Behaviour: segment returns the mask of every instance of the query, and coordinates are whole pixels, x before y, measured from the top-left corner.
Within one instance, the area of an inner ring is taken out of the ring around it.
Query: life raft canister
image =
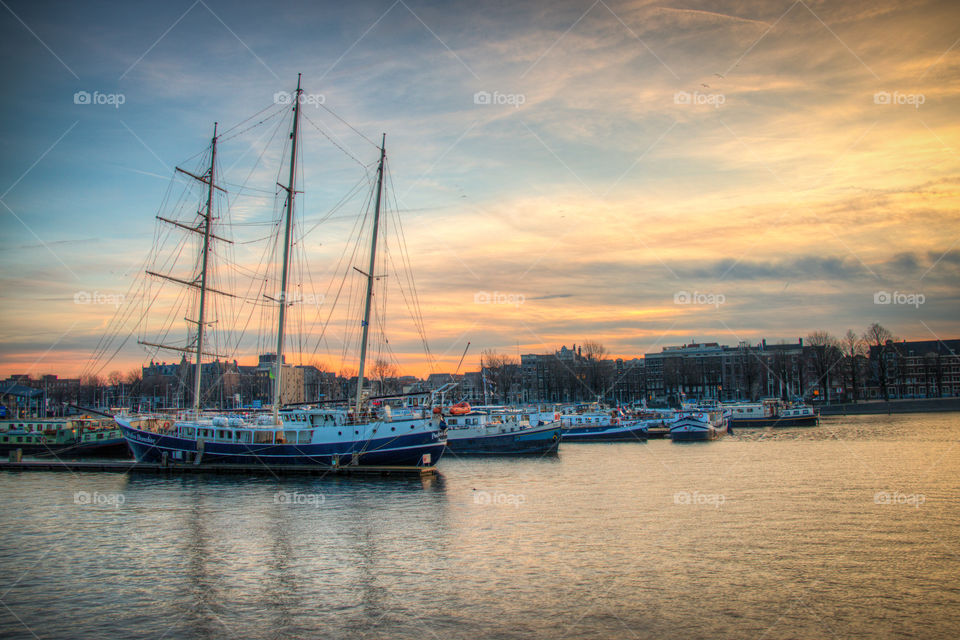
[[[457,404],[452,405],[449,409],[449,413],[452,415],[464,415],[470,413],[471,409],[470,404],[466,402],[462,402]]]

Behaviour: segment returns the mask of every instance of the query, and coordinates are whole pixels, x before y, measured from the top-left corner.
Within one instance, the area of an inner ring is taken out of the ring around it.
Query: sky
[[[600,341],[612,356],[632,357],[691,341],[727,344],[791,341],[820,329],[839,335],[880,321],[902,340],[960,338],[960,6],[952,2],[648,2],[644,1],[472,2],[231,2],[208,0],[158,3],[1,1],[0,8],[3,96],[0,100],[0,299],[0,375],[91,372],[91,356],[153,247],[157,221],[174,170],[205,150],[214,120],[231,127],[274,103],[276,92],[291,91],[302,72],[306,116],[334,137],[346,154],[305,123],[301,210],[307,220],[329,211],[377,159],[377,149],[329,113],[373,141],[386,132],[390,173],[433,360],[424,355],[415,331],[399,321],[389,343],[402,372],[418,375],[455,369],[469,340],[464,369],[475,369],[484,348],[510,354],[546,352],[586,340]],[[350,232],[350,217],[326,225],[299,246],[318,280],[329,272]],[[93,372],[126,371],[152,360],[179,360],[138,345],[133,338]],[[324,340],[320,351],[296,348],[287,360],[347,366],[335,341]],[[243,201],[231,207],[233,221],[271,220],[275,211]],[[297,344],[312,342],[311,323],[326,314],[326,302],[296,311],[307,320]],[[254,141],[223,150],[227,167],[258,148]],[[263,343],[248,343],[230,356],[252,363]],[[239,251],[241,264],[255,266],[255,254]]]

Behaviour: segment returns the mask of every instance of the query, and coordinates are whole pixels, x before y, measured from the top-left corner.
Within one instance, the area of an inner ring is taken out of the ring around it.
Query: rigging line
[[[380,149],[380,145],[369,138],[354,127],[324,104],[320,102],[319,106],[321,107],[340,121],[362,138],[368,142],[378,150]]]
[[[319,226],[330,219],[333,215],[349,202],[360,190],[366,177],[359,180],[350,190],[347,194],[344,195],[338,203],[337,203],[308,230],[298,239],[298,242],[303,240]]]
[[[242,190],[250,180],[253,174],[260,165],[264,155],[268,149],[272,144],[278,133],[283,127],[286,119],[281,119],[273,129],[268,140],[263,146],[255,161],[251,167],[240,188]],[[239,196],[239,191],[234,197],[234,202]],[[228,207],[232,204],[228,198]],[[276,197],[276,191],[274,191],[274,197]],[[260,139],[264,138],[261,135]]]
[[[345,265],[344,259],[351,244],[351,240],[355,235],[358,239],[353,244],[353,251],[347,264],[355,262],[356,255],[359,247],[359,238],[362,233],[373,196],[372,190],[367,198],[363,215],[358,215],[333,272],[334,277],[340,272],[341,265]],[[321,326],[319,335],[313,353],[315,355],[330,323],[333,314],[349,276],[349,266],[344,266],[344,271],[337,292],[326,319]],[[346,347],[344,347],[344,355],[341,360],[345,357]],[[329,293],[333,283],[327,290]],[[348,341],[344,339],[344,346]]]
[[[132,314],[135,307],[135,302],[131,302],[129,305],[125,304],[119,307],[108,325],[106,330],[99,340],[92,351],[88,360],[88,364],[96,364],[105,354],[111,343]],[[139,282],[139,278],[134,278],[128,288],[124,296],[123,300],[135,300],[133,293]],[[144,258],[143,262],[136,272],[138,273],[145,268],[150,258],[149,252]],[[107,344],[103,345],[106,340]]]
[[[219,184],[231,187],[242,189],[249,191],[255,191],[270,195],[271,196],[275,195],[276,190],[263,189],[256,187],[250,187],[243,184],[235,183],[224,180],[220,180]]]
[[[84,368],[88,371],[102,371],[113,359],[129,338],[129,334],[121,344],[105,362],[103,361],[111,347],[134,312],[136,305],[131,303],[128,308],[125,304],[115,315],[91,356],[89,364]],[[150,251],[145,258],[143,268],[148,263],[151,257],[156,255],[155,251]],[[134,288],[139,280],[139,276],[128,290],[128,294]],[[155,238],[158,232],[159,225],[155,225]],[[169,229],[164,237],[168,237],[171,232]],[[123,315],[118,314],[123,310]],[[99,370],[95,368],[99,365]]]
[[[225,142],[245,133],[261,125],[288,110],[288,105],[276,104],[268,106],[223,132],[218,137],[218,141]],[[263,118],[263,119],[247,128],[232,135],[227,136],[230,132],[267,111],[274,108],[277,111]]]
[[[401,255],[401,260],[404,265],[411,291],[411,295],[416,310],[414,321],[420,335],[427,357],[433,360],[433,355],[430,349],[426,334],[426,329],[412,268],[402,218],[399,212],[399,204],[396,199],[393,178],[388,165],[387,170],[388,183],[391,188],[389,192],[396,207],[392,212],[396,219],[395,232],[397,236]]]
[[[366,170],[369,171],[369,168],[354,155],[345,148],[319,126],[310,119],[306,114],[302,114],[304,118],[336,147],[342,152],[349,157]]]

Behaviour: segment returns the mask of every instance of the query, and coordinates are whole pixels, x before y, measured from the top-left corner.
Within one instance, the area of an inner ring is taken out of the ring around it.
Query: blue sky
[[[124,293],[152,239],[156,214],[174,167],[204,148],[214,119],[231,126],[270,104],[276,91],[290,89],[301,71],[306,89],[371,139],[386,131],[391,168],[406,222],[428,335],[442,366],[454,367],[464,346],[530,352],[595,338],[614,354],[631,356],[685,341],[793,340],[819,328],[838,334],[879,321],[904,338],[954,338],[958,332],[960,133],[957,122],[960,60],[960,10],[952,3],[704,2],[396,3],[205,2],[191,3],[4,3],[0,10],[0,45],[4,57],[0,171],[4,373],[79,372],[114,310],[111,305],[75,305],[77,291]],[[315,135],[304,142],[309,166],[302,199],[306,215],[328,209],[357,179],[356,164]],[[304,113],[330,126],[364,163],[374,162],[376,149],[309,104]],[[401,328],[393,344],[401,364],[415,374],[428,372],[411,331]],[[123,105],[74,103],[77,91],[123,96]],[[323,264],[343,227],[332,226],[311,256]],[[134,347],[118,355],[117,368],[126,369],[150,356]],[[476,304],[495,292],[523,304]],[[477,91],[491,94],[490,105],[474,99]]]

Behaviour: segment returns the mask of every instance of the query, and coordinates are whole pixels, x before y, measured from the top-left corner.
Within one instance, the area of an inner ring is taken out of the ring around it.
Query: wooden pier
[[[667,440],[670,436],[670,431],[669,427],[651,427],[647,429],[647,439],[667,438]]]
[[[278,466],[223,464],[212,463],[202,464],[178,464],[142,463],[129,460],[81,461],[38,460],[10,461],[0,460],[0,471],[93,472],[177,475],[186,474],[214,474],[276,476],[389,476],[422,477],[436,475],[436,466],[373,466],[345,465],[336,467],[317,465],[290,465]]]

